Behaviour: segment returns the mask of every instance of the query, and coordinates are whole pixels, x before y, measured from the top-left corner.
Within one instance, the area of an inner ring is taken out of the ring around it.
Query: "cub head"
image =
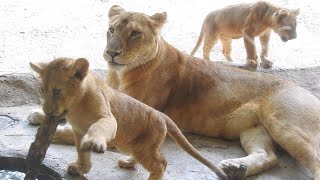
[[[133,68],[146,63],[156,56],[158,48],[158,43],[160,36],[159,31],[165,22],[167,17],[166,13],[157,13],[151,16],[142,13],[134,12],[128,12],[119,6],[116,5],[111,7],[108,14],[109,20],[109,28],[107,32],[107,44],[104,53],[104,58],[108,63],[109,68],[116,70],[121,70],[125,68]]]
[[[297,36],[296,28],[297,24],[297,16],[299,15],[300,11],[299,9],[293,10],[282,9],[275,12],[272,17],[273,18],[274,26],[274,30],[280,37],[283,42],[287,42],[289,40],[295,39]]]
[[[50,115],[59,116],[67,112],[70,107],[76,102],[79,97],[81,97],[81,85],[88,72],[89,62],[85,59],[81,58],[76,60],[67,58],[58,58],[49,63],[30,63],[31,68],[37,73],[38,73],[41,80],[41,86],[40,93],[42,97],[43,101],[43,110],[45,114]]]

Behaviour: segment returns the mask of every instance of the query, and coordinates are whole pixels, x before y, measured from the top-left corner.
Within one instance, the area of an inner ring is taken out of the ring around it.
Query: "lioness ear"
[[[42,76],[43,72],[45,68],[48,64],[46,63],[34,63],[30,62],[29,64],[32,69],[41,76]]]
[[[163,13],[157,13],[151,16],[150,18],[155,26],[158,27],[162,27],[165,22],[166,22],[167,18],[167,13],[165,12],[161,12]]]
[[[83,80],[85,78],[88,73],[89,67],[89,63],[87,59],[83,58],[79,58],[79,60],[78,58],[72,67],[73,78],[74,76],[76,79]]]
[[[273,16],[277,22],[280,22],[289,16],[289,11],[284,9],[280,9],[282,10],[279,10],[273,14]]]
[[[296,15],[294,16],[298,16],[300,13],[300,8],[293,10],[293,13]]]
[[[109,10],[109,11],[108,15],[109,19],[126,11],[120,6],[118,5],[113,5]]]

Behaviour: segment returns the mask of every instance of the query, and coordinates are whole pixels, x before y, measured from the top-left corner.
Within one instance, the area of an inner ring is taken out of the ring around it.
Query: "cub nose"
[[[118,52],[114,51],[111,51],[107,50],[107,53],[113,58],[121,54],[122,52],[123,51]]]

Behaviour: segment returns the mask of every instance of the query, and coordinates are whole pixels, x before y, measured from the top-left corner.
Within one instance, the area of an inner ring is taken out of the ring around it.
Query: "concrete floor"
[[[49,148],[45,159],[44,164],[52,168],[61,174],[65,179],[76,180],[80,179],[101,180],[126,180],[130,179],[135,180],[146,179],[148,174],[140,165],[134,169],[128,170],[117,167],[117,159],[124,156],[115,150],[107,152],[103,154],[92,153],[92,157],[93,167],[89,174],[82,177],[73,177],[68,175],[65,170],[68,163],[76,159],[76,152],[74,146],[56,145],[52,144]],[[26,156],[31,142],[33,142],[37,127],[29,125],[26,119],[29,111],[34,108],[39,108],[39,106],[21,106],[17,107],[11,107],[1,108],[0,119],[0,156]],[[206,167],[195,160],[174,143],[171,139],[167,139],[163,147],[163,152],[168,162],[168,166],[165,174],[164,179],[169,180],[213,180],[218,178],[211,172]],[[188,140],[206,157],[216,164],[225,159],[246,156],[238,141],[234,142],[226,141],[210,138],[202,137],[195,135],[187,134]],[[278,166],[259,175],[248,178],[246,179],[273,180],[285,179],[296,180],[312,179],[309,173],[287,154],[286,152],[278,151],[280,162]]]

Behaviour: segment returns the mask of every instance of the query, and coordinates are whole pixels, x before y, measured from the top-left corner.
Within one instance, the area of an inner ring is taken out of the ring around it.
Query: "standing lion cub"
[[[97,152],[102,152],[106,151],[108,141],[113,144],[121,151],[132,155],[131,157],[117,161],[120,167],[132,167],[137,163],[142,164],[150,173],[149,180],[156,180],[162,179],[167,163],[165,159],[160,152],[160,147],[165,139],[167,132],[186,152],[205,165],[223,179],[227,179],[226,174],[220,169],[203,157],[187,140],[172,120],[164,114],[138,101],[131,97],[112,89],[102,80],[92,73],[88,71],[89,64],[87,60],[82,58],[76,60],[65,58],[58,58],[48,64],[40,63],[30,63],[31,68],[39,74],[42,81],[41,88],[44,102],[43,107],[44,113],[56,116],[66,113],[66,119],[71,124],[78,155],[77,161],[68,165],[68,172],[71,174],[78,174],[82,175],[89,172],[91,168],[90,149]],[[59,129],[54,138],[59,138]],[[67,135],[73,136],[69,133],[62,134],[63,138]]]
[[[241,4],[229,6],[222,9],[211,12],[207,15],[203,23],[200,35],[198,39],[197,43],[190,55],[194,55],[204,38],[203,55],[204,59],[210,60],[210,51],[220,38],[223,48],[223,54],[227,60],[232,61],[231,54],[232,46],[231,48],[232,39],[238,39],[244,37],[244,42],[247,54],[247,64],[254,67],[258,66],[259,63],[254,40],[256,36],[259,36],[262,50],[260,57],[262,63],[261,65],[265,67],[270,67],[273,65],[273,61],[268,58],[268,49],[271,30],[274,30],[280,37],[283,42],[286,42],[297,37],[296,29],[297,23],[297,17],[300,13],[300,9],[292,10],[280,7],[265,1],[261,1],[251,4]]]

